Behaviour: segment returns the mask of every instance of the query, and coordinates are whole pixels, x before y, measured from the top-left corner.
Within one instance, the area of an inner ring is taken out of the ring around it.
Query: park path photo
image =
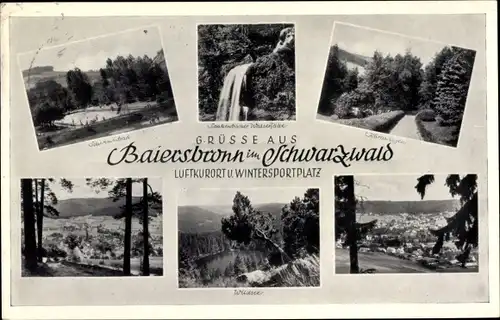
[[[157,178],[83,178],[79,179],[32,178],[21,180],[22,252],[22,277],[74,277],[157,276],[163,275],[163,252],[161,179]]]
[[[140,29],[122,32],[41,49],[31,52],[18,55],[18,62],[21,69],[29,106],[39,148],[43,150],[84,141],[177,121],[178,117],[159,28],[154,26],[149,26]]]
[[[461,174],[438,175],[427,174],[423,175],[373,175],[335,176],[335,234],[336,242],[335,259],[336,273],[423,273],[442,272],[453,273],[462,272],[475,273],[479,272],[478,227],[478,210],[479,205],[476,174],[459,175]]]
[[[230,189],[191,189],[180,194],[178,210],[178,267],[180,288],[247,287],[316,287],[320,284],[319,271],[319,189],[284,188],[276,189],[261,188],[236,190]]]
[[[199,121],[288,121],[295,120],[296,111],[295,100],[295,30],[293,24],[212,24],[198,26],[198,93]]]
[[[475,57],[475,51],[467,49],[373,29],[336,22],[334,28],[316,119],[417,140],[457,147],[460,134]]]

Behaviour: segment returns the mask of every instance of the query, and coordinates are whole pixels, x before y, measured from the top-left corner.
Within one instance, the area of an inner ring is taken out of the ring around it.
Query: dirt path
[[[396,125],[389,133],[396,136],[404,137],[412,139],[421,140],[423,140],[419,134],[415,119],[416,115],[405,115]]]
[[[429,273],[433,271],[423,267],[414,262],[409,261],[390,256],[382,253],[362,253],[358,253],[359,266],[363,269],[375,269],[375,273]],[[350,266],[349,257],[349,251],[345,249],[339,249],[337,248],[335,252],[336,268],[336,273],[341,274],[349,273]]]

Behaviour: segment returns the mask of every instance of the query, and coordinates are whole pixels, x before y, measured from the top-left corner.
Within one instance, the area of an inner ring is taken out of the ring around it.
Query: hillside
[[[35,86],[37,82],[42,81],[53,80],[55,81],[64,87],[67,87],[66,76],[67,71],[54,71],[52,66],[46,66],[44,67],[35,67],[30,70],[23,70],[23,79],[27,90]],[[100,75],[98,71],[85,71],[85,73],[89,78],[89,79],[92,84],[100,79]]]
[[[232,214],[232,210],[231,206],[210,205],[208,206],[178,206],[178,230],[185,233],[204,233],[217,231],[221,231],[221,218],[230,216]],[[278,223],[280,220],[282,207],[286,204],[276,203],[272,203],[268,204],[258,204],[254,205],[254,209],[270,213],[274,216]]]
[[[412,214],[424,213],[428,214],[433,213],[437,213],[449,211],[456,211],[460,206],[460,201],[457,199],[451,199],[449,200],[433,200],[411,201],[364,201],[361,208],[361,203],[358,203],[357,210],[359,212],[378,214],[380,214],[414,213]]]
[[[74,198],[72,199],[59,200],[57,205],[53,206],[58,210],[60,214],[58,218],[68,218],[87,215],[100,216],[115,216],[120,214],[122,210],[121,207],[125,205],[125,198],[115,202],[110,198]],[[140,197],[133,197],[132,202],[136,203],[140,201]],[[150,210],[150,216],[155,216],[158,214],[154,210]]]
[[[367,56],[362,55],[349,52],[347,50],[339,48],[338,50],[339,54],[339,59],[345,61],[363,68],[371,61],[371,58]]]

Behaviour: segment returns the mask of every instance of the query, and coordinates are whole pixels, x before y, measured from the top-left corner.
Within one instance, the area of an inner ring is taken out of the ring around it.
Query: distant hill
[[[203,233],[219,231],[221,230],[221,218],[230,216],[232,213],[232,206],[209,205],[211,206],[178,206],[178,230],[185,233]],[[254,205],[254,209],[271,213],[275,218],[277,226],[280,222],[281,212],[282,207],[286,204],[278,203],[272,203],[268,204],[258,204]]]
[[[457,211],[460,207],[460,201],[457,199],[452,199],[448,200],[433,200],[411,201],[363,201],[363,209],[359,203],[356,211],[361,212],[377,214],[387,214],[408,213],[412,214],[427,213],[437,213],[449,211]]]
[[[35,67],[30,70],[23,70],[23,79],[27,90],[28,89],[32,88],[40,81],[54,80],[55,81],[64,87],[67,87],[66,77],[67,71],[54,71],[52,66],[45,66],[43,67]],[[91,70],[93,71],[85,71],[84,73],[88,76],[90,81],[92,84],[99,80],[100,80],[100,72]]]
[[[99,216],[114,216],[119,215],[122,211],[121,207],[125,205],[125,198],[121,199],[115,202],[110,198],[75,198],[71,199],[58,200],[57,205],[53,206],[58,210],[60,214],[58,218],[68,218],[88,215]],[[133,197],[132,203],[136,203],[140,201],[140,197]],[[150,215],[155,216],[159,213],[154,210],[150,209]]]
[[[366,56],[349,52],[349,51],[340,48],[338,49],[339,55],[339,59],[350,63],[360,67],[363,68],[371,61],[371,57]]]
[[[36,66],[30,69],[22,71],[24,81],[27,89],[33,88],[37,82],[42,81],[49,80],[53,80],[57,82],[64,87],[67,87],[66,77],[67,71],[54,71],[54,66]],[[93,84],[101,79],[101,76],[99,70],[82,70],[88,77],[92,85]],[[156,55],[153,59],[153,61],[159,64],[162,69],[167,70],[167,67],[163,49],[160,49]],[[105,66],[103,63],[103,67]]]
[[[48,72],[52,72],[54,71],[54,67],[52,66],[36,66],[28,70],[23,70],[22,75],[23,73],[23,77],[27,77],[29,74],[33,75],[37,75]]]

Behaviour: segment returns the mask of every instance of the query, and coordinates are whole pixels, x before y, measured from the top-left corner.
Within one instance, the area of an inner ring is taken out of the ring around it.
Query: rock
[[[255,287],[263,287],[284,286],[288,287],[295,286],[299,284],[306,285],[319,285],[319,257],[315,256],[309,256],[302,259],[298,259],[268,271],[258,270],[240,275],[236,279],[240,282],[244,282]]]
[[[380,252],[386,253],[388,251],[384,248],[377,248],[377,251]]]
[[[237,277],[237,281],[241,282],[245,282],[251,285],[261,285],[265,282],[269,281],[271,278],[271,273],[260,270],[257,270],[252,272],[242,274]]]
[[[401,248],[397,248],[396,250],[396,254],[402,255],[405,254],[405,250],[404,249],[400,247]]]
[[[396,253],[396,249],[393,247],[388,247],[386,251],[388,254],[394,254]]]
[[[359,252],[363,252],[364,253],[372,251],[368,248],[364,247],[363,247],[359,249]]]

